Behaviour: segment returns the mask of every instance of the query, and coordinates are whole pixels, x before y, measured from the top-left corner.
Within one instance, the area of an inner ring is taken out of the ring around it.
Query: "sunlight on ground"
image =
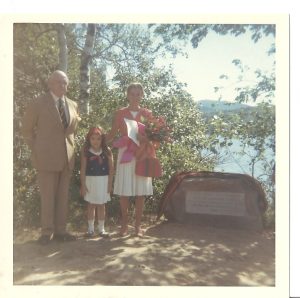
[[[14,243],[14,284],[23,285],[90,285],[155,286],[247,286],[275,286],[275,252],[274,239],[269,239],[262,233],[252,233],[239,230],[209,228],[168,223],[155,225],[147,229],[145,237],[139,238],[131,234],[123,238],[118,237],[117,233],[112,233],[110,239],[95,238],[91,240],[80,237],[76,242],[64,243],[54,242],[47,246],[40,246],[35,241],[21,242]]]

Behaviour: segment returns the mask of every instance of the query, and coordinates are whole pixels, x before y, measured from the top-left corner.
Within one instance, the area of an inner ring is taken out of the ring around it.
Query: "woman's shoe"
[[[125,227],[121,227],[119,234],[120,237],[124,237],[124,236],[128,235],[128,227],[127,226]]]
[[[143,237],[144,235],[144,230],[143,230],[139,227],[135,229],[135,236],[139,237]]]

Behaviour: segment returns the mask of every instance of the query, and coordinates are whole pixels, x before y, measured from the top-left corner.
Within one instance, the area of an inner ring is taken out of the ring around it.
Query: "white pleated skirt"
[[[122,154],[126,149],[125,147],[119,149],[117,161],[116,172],[114,184],[114,194],[121,196],[142,196],[153,195],[152,177],[147,177],[139,176],[135,174],[135,168],[136,162],[135,158],[130,162],[120,164]]]
[[[86,184],[88,191],[84,198],[84,200],[90,203],[95,204],[104,204],[108,201],[110,201],[110,195],[107,191],[108,185],[108,176],[86,176]]]

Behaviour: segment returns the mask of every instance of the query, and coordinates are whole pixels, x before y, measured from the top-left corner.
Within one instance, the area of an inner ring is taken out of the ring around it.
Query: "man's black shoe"
[[[44,245],[45,245],[49,244],[52,240],[51,235],[41,235],[39,239],[37,240],[39,244]]]
[[[72,235],[68,233],[64,233],[66,234],[55,234],[54,237],[55,240],[62,242],[74,241],[77,240],[76,236]]]

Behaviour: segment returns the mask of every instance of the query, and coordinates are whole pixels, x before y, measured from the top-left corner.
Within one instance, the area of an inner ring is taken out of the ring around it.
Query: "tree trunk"
[[[87,33],[85,42],[85,46],[83,50],[81,58],[80,75],[80,109],[81,113],[85,113],[89,114],[89,107],[90,85],[90,63],[92,59],[92,54],[94,46],[95,41],[96,29],[96,25],[94,24],[88,24]]]
[[[57,24],[58,41],[59,47],[59,65],[58,69],[66,73],[67,73],[68,63],[68,54],[67,41],[65,31],[65,25],[63,24]]]

